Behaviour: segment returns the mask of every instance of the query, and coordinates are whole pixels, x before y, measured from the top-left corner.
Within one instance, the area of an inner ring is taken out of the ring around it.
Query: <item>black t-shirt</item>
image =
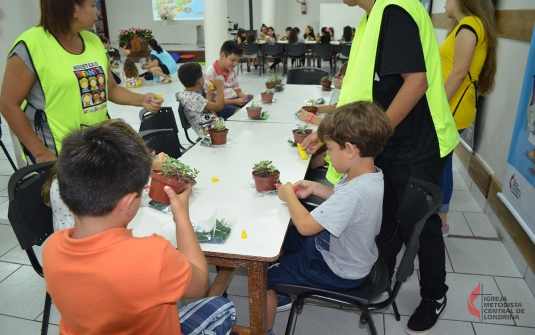
[[[376,56],[373,90],[373,99],[381,105],[386,111],[404,82],[401,73],[427,72],[418,27],[412,18],[405,10],[398,6],[390,5],[384,10]],[[437,154],[439,150],[438,140],[425,94],[406,117],[395,129],[394,134],[388,142],[382,154],[382,158],[393,164],[402,165],[419,162]]]

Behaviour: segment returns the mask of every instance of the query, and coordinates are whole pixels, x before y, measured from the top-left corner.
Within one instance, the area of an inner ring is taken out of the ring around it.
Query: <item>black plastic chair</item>
[[[328,71],[327,71],[313,67],[303,67],[301,68],[294,68],[289,70],[287,76],[287,84],[293,84],[314,85],[320,85],[321,78],[329,75]]]
[[[145,109],[142,109],[139,114],[140,120],[141,122],[139,130],[140,133],[145,130],[166,129],[171,129],[173,130],[178,144],[181,150],[186,151],[186,150],[180,143],[178,135],[178,127],[174,115],[174,113],[171,107],[161,107],[160,111],[154,114],[150,112]]]
[[[330,44],[325,44],[315,43],[317,44],[312,44],[311,53],[311,59],[317,59],[317,67],[321,69],[321,61],[322,59],[326,59],[331,61],[331,62],[330,66],[332,70],[332,49]]]
[[[143,140],[146,146],[155,152],[156,155],[162,152],[173,158],[180,158],[183,154],[181,147],[173,130],[174,129],[156,129],[152,130],[139,131],[139,134]]]
[[[395,303],[395,299],[401,286],[414,271],[414,261],[419,249],[419,237],[425,223],[429,216],[436,212],[443,198],[442,190],[437,186],[425,181],[410,178],[404,191],[404,195],[396,213],[396,222],[403,235],[409,237],[405,252],[398,269],[395,273],[395,280],[394,289],[390,287],[388,270],[385,262],[380,255],[368,277],[363,284],[354,289],[345,291],[338,291],[319,289],[305,286],[282,284],[278,284],[271,287],[278,293],[289,294],[297,296],[293,303],[288,320],[286,331],[287,335],[293,334],[298,312],[302,310],[305,299],[318,300],[344,307],[354,308],[361,311],[360,323],[368,326],[372,335],[376,335],[377,331],[372,317],[371,312],[384,309],[392,304],[397,322],[401,319]],[[385,290],[390,295],[386,300],[376,303],[372,302],[379,297]]]
[[[9,153],[2,140],[1,141],[2,135],[2,131],[1,124],[2,122],[0,117],[0,146],[2,149],[14,171],[17,171],[17,168]]]
[[[264,62],[265,64],[267,58],[283,58],[284,54],[283,56],[282,45],[279,43],[273,43],[269,42],[271,43],[266,43],[262,45],[263,49],[262,55],[261,66],[265,74],[265,69]]]
[[[240,45],[244,51],[244,54],[240,61],[244,60],[246,63],[248,60],[248,58],[258,58],[258,45],[255,41],[251,43],[245,42]],[[243,62],[240,62],[240,67],[242,74],[243,72]],[[259,71],[259,75],[263,74],[262,73],[262,69],[260,67]]]
[[[8,192],[9,202],[8,217],[21,248],[26,251],[31,264],[35,271],[43,278],[43,270],[32,246],[41,246],[44,242],[53,232],[53,220],[52,209],[44,203],[41,194],[42,187],[49,177],[55,162],[46,162],[38,164],[24,167],[16,171],[10,178],[8,185]],[[41,333],[43,335],[47,335],[52,301],[50,295],[46,291]]]
[[[339,46],[339,51],[337,55],[334,63],[334,67],[333,72],[336,73],[337,65],[337,61],[339,60],[343,62],[343,61],[347,61],[349,59],[352,43],[341,43]]]
[[[286,51],[286,55],[284,63],[285,69],[285,73],[287,72],[286,70],[288,66],[287,65],[287,61],[289,57],[292,61],[304,59],[306,55],[306,45],[302,43],[288,43]]]
[[[193,145],[194,145],[202,139],[198,138],[194,143],[190,138],[187,130],[191,128],[191,126],[188,121],[184,111],[184,107],[183,106],[177,98],[177,102],[179,103],[178,113],[179,115],[179,119],[185,135],[188,141]],[[178,93],[177,92],[176,97],[178,97]]]

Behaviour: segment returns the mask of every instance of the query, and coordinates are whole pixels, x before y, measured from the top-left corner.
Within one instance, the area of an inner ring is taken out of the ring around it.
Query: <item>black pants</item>
[[[440,182],[447,158],[440,158],[438,154],[417,164],[399,165],[392,165],[385,158],[380,156],[375,162],[378,167],[382,169],[384,176],[384,185],[383,214],[381,230],[377,238],[378,244],[389,239],[396,229],[395,214],[404,190],[410,176],[430,182],[438,186]],[[441,299],[449,288],[445,283],[446,276],[445,261],[445,251],[444,242],[441,230],[441,220],[437,213],[433,213],[426,222],[419,238],[420,246],[418,254],[420,267],[420,293],[422,297],[435,300]],[[402,243],[407,243],[410,236],[404,236],[399,228],[390,242],[380,247],[380,252],[388,267],[391,279],[393,274],[397,255],[402,247]]]

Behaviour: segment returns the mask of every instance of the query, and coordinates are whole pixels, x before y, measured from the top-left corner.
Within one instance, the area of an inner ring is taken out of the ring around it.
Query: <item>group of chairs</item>
[[[335,75],[337,68],[337,62],[348,60],[352,43],[341,43],[337,54],[333,55],[331,44],[322,44],[318,43],[314,44],[294,43],[283,44],[274,42],[261,44],[244,42],[241,45],[244,51],[244,55],[243,59],[254,58],[258,57],[260,59],[259,74],[265,73],[265,66],[268,58],[278,58],[282,59],[283,65],[283,75],[288,72],[288,59],[299,63],[304,58],[308,67],[311,65],[311,60],[316,60],[318,68],[321,68],[321,61],[326,60],[330,61],[332,74]],[[306,53],[308,48],[310,48],[310,53]],[[240,65],[242,73],[244,68]]]

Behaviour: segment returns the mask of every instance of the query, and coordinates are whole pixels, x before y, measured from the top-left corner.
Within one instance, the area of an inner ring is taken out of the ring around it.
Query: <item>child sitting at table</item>
[[[231,40],[224,42],[220,50],[220,58],[206,69],[206,77],[204,89],[208,92],[210,89],[210,82],[219,76],[224,80],[224,107],[218,114],[218,116],[224,118],[226,120],[237,112],[242,107],[255,97],[250,94],[243,93],[240,87],[237,72],[236,74],[235,68],[239,63],[244,51],[237,43],[238,42]],[[212,102],[217,98],[217,92],[215,92]]]
[[[328,114],[318,128],[318,137],[325,143],[333,165],[337,171],[345,175],[333,188],[312,181],[302,180],[292,184],[288,182],[280,187],[278,191],[279,198],[287,203],[294,226],[289,227],[283,247],[283,254],[276,263],[268,267],[267,278],[268,334],[271,334],[278,302],[277,294],[271,287],[278,283],[302,285],[325,289],[342,290],[355,288],[363,283],[378,257],[378,250],[374,239],[380,230],[384,187],[382,171],[374,166],[374,159],[382,151],[393,131],[390,121],[381,108],[374,102],[357,101],[343,106]],[[312,195],[324,199],[324,202],[310,213],[298,200]],[[286,297],[289,305],[292,299]],[[278,309],[283,311],[281,302]]]
[[[204,86],[205,82],[201,67],[198,63],[192,62],[188,62],[179,67],[178,74],[179,79],[184,86],[186,90],[176,93],[175,97],[184,110],[187,120],[191,127],[197,134],[201,138],[205,137],[217,119],[217,113],[221,111],[224,107],[223,81],[220,79],[212,79],[217,93],[217,97],[216,102],[213,102],[214,90],[210,89],[206,92],[206,99],[198,92]]]
[[[143,83],[145,78],[140,78],[139,72],[137,67],[135,63],[132,59],[125,59],[123,67],[123,71],[121,74],[124,86],[127,88],[135,88],[140,87]]]
[[[176,228],[177,248],[164,238],[156,235],[140,238],[133,237],[127,226],[139,209],[141,196],[149,177],[152,161],[150,153],[137,133],[122,120],[107,120],[96,125],[76,131],[64,138],[62,150],[57,162],[57,176],[60,194],[69,208],[74,213],[75,227],[51,234],[43,249],[43,268],[47,291],[61,314],[60,333],[123,334],[194,334],[207,333],[228,334],[234,322],[235,310],[232,302],[222,297],[215,297],[199,300],[178,310],[177,301],[183,298],[197,298],[205,293],[208,280],[207,264],[189,219],[188,204],[191,188],[178,196],[167,186],[165,190],[169,198]]]

